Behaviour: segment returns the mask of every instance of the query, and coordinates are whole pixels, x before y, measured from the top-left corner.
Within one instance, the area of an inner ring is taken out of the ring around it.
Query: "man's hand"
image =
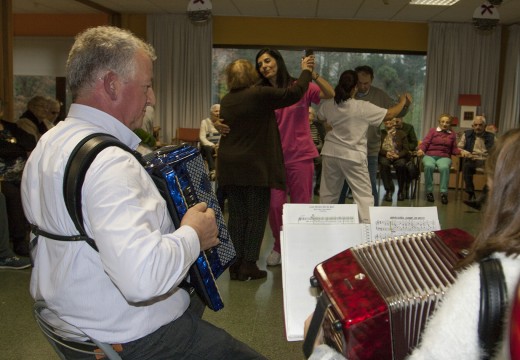
[[[206,202],[201,202],[188,209],[181,222],[181,226],[186,225],[191,226],[196,232],[199,239],[201,250],[206,250],[219,244],[217,227],[215,215],[213,209],[207,207]]]

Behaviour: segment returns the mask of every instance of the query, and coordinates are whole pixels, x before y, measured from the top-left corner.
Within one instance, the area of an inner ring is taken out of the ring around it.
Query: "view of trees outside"
[[[374,78],[373,85],[386,91],[390,97],[397,99],[399,94],[407,91],[411,93],[413,98],[413,103],[404,121],[413,125],[417,134],[422,134],[422,112],[424,100],[424,86],[426,71],[426,55],[404,54],[361,53],[351,52],[328,51],[314,51],[317,65],[315,71],[327,80],[334,88],[341,73],[346,70],[362,65],[370,65],[374,70]],[[237,59],[243,58],[254,62],[256,54],[261,49],[233,48],[213,48],[213,76],[212,103],[218,103],[227,92],[225,77],[225,69],[228,64]],[[297,77],[300,72],[300,61],[303,54],[303,50],[283,50],[279,49],[292,76]]]

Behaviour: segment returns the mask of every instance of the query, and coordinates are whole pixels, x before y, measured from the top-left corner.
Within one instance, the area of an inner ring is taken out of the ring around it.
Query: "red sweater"
[[[456,142],[456,134],[452,131],[446,132],[442,131],[438,128],[431,128],[423,140],[419,147],[426,155],[431,156],[447,157],[451,157],[451,155],[458,155],[462,152],[458,148]]]

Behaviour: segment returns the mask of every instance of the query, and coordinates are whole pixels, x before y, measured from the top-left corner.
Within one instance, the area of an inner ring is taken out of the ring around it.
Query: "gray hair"
[[[474,117],[473,124],[476,119],[477,121],[477,118],[480,118],[482,121],[484,126],[485,124],[486,126],[486,120],[484,115],[478,115]]]
[[[32,111],[37,107],[41,107],[45,109],[46,110],[48,110],[49,104],[48,100],[50,98],[39,95],[37,95],[30,99],[27,104],[27,109],[31,111]]]
[[[106,72],[111,71],[115,72],[124,79],[128,79],[134,75],[135,65],[134,55],[139,50],[143,50],[152,60],[156,59],[155,51],[151,45],[146,43],[127,30],[109,26],[101,26],[88,29],[77,35],[75,42],[70,51],[66,66],[66,75],[69,88],[73,99],[76,99],[80,92],[90,87],[96,80]]]

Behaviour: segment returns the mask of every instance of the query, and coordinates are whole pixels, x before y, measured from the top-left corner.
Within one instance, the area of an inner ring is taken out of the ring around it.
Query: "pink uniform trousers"
[[[274,240],[274,245],[273,249],[281,254],[280,241],[280,231],[282,224],[282,217],[283,205],[287,202],[287,197],[290,196],[290,203],[312,203],[313,190],[312,185],[314,169],[314,162],[312,158],[292,163],[285,165],[286,171],[286,190],[271,189],[271,193],[269,217],[269,223],[273,233]]]

